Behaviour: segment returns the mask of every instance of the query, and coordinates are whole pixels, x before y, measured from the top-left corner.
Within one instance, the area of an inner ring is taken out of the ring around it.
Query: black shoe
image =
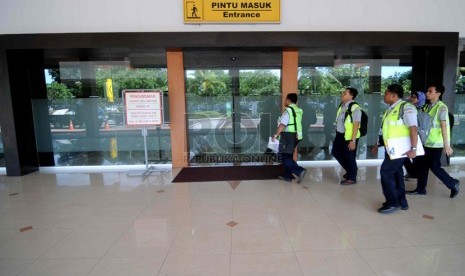
[[[399,205],[401,205],[401,210],[408,210],[409,208],[408,204],[407,203],[403,203]],[[385,202],[381,205],[384,207],[386,206],[386,202]]]
[[[413,190],[411,191],[406,191],[405,193],[409,195],[426,195],[426,191],[422,192],[421,192],[417,190]]]
[[[342,177],[345,179],[349,178],[348,177],[347,173],[345,173]]]
[[[306,169],[303,169],[303,170],[298,177],[297,182],[297,183],[301,183],[302,182],[304,178],[306,173]]]
[[[394,212],[400,209],[398,206],[391,206],[383,205],[383,207],[379,208],[378,211],[380,213],[386,214]]]
[[[278,179],[283,180],[287,182],[291,182],[291,179],[287,178],[283,176],[279,175],[278,178]]]
[[[460,181],[456,179],[454,179],[455,184],[453,189],[451,189],[451,190],[450,198],[453,198],[457,196],[459,192],[460,188]]]
[[[348,179],[341,181],[340,184],[345,186],[348,185],[352,185],[357,183],[356,181]]]

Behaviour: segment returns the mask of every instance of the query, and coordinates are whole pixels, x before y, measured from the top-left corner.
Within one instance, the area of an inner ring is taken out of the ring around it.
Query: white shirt
[[[336,120],[336,131],[340,133],[345,133],[345,124],[344,126],[345,119],[345,115],[346,111],[348,108],[349,104],[354,101],[350,101],[345,104],[342,105],[339,115]],[[361,122],[361,107],[357,104],[354,111],[352,113],[352,118],[354,123],[357,122]]]

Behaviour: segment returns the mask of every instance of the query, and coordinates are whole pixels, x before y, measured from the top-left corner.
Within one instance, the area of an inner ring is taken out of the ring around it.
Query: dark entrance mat
[[[182,168],[178,175],[174,178],[172,182],[197,182],[220,181],[243,180],[253,180],[276,179],[282,172],[282,165],[260,165],[258,166],[236,166],[190,167]]]

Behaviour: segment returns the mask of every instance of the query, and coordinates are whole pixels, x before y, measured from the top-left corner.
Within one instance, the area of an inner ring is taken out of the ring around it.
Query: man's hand
[[[348,145],[348,149],[351,151],[355,150],[356,148],[356,142],[355,142],[352,140],[351,140]]]
[[[444,149],[443,149],[445,153],[447,156],[451,156],[453,154],[453,150],[451,146],[444,146]]]
[[[407,157],[407,158],[412,159],[416,157],[416,150],[410,149],[412,150],[410,150],[403,154],[404,155],[408,156]]]

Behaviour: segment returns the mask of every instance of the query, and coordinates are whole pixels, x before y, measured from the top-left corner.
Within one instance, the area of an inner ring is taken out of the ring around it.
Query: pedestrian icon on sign
[[[185,1],[185,19],[201,19],[202,15],[201,8],[202,10],[202,2],[199,3],[199,1]]]
[[[196,18],[198,18],[197,13],[196,14],[197,10],[197,8],[194,3],[192,10],[192,13],[191,17]]]

